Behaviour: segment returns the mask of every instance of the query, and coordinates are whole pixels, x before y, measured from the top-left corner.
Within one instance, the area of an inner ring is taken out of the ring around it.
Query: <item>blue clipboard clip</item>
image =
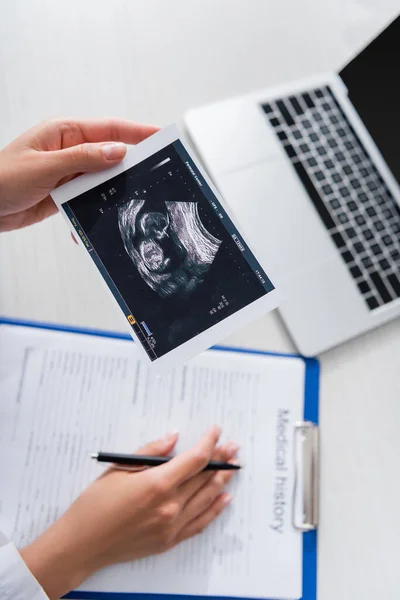
[[[307,532],[315,530],[318,526],[319,482],[319,434],[318,425],[310,421],[297,422],[294,428],[294,458],[295,470],[293,494],[293,526],[298,530],[302,532]]]

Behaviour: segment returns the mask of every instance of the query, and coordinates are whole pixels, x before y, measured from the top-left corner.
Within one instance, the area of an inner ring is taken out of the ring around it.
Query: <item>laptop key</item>
[[[366,240],[369,241],[375,237],[370,229],[367,229],[363,231],[363,235]]]
[[[324,204],[320,196],[314,186],[306,170],[300,162],[295,162],[293,165],[305,188],[308,193],[311,200],[320,217],[328,230],[334,229],[336,225],[327,209]]]
[[[320,181],[324,180],[325,178],[325,174],[321,171],[316,171],[314,174],[317,180]]]
[[[350,201],[349,203],[348,201],[348,209],[353,212],[356,211],[357,211],[357,205],[354,201]]]
[[[322,156],[327,154],[327,153],[326,149],[322,146],[317,146],[316,151],[317,149],[318,154]]]
[[[344,213],[339,213],[338,216],[338,218],[341,224],[345,224],[349,222],[349,220],[346,214]]]
[[[363,253],[365,249],[362,243],[360,242],[355,242],[353,245],[353,249],[359,254]]]
[[[325,161],[324,160],[324,164],[327,169],[333,169],[334,167],[334,162],[333,164],[332,160],[329,159]]]
[[[390,263],[389,262],[386,258],[382,258],[384,259],[379,260],[379,265],[383,271],[389,270],[391,267]]]
[[[363,262],[364,267],[368,269],[372,267],[373,265],[372,260],[367,256],[361,259],[362,264]]]
[[[293,96],[289,98],[289,100],[290,102],[297,115],[301,115],[305,113],[304,112],[297,98]]]
[[[353,173],[353,169],[348,165],[344,165],[343,168],[343,172],[344,170],[345,174],[349,175]]]
[[[333,181],[338,184],[342,182],[342,180],[341,176],[337,173],[333,173],[332,176]]]
[[[324,194],[328,195],[332,193],[333,191],[332,187],[328,184],[322,187]]]
[[[330,199],[330,204],[332,208],[332,209],[337,210],[339,207],[340,209],[340,202],[335,198],[331,200]]]
[[[377,221],[374,223],[375,229],[379,232],[380,232],[385,228],[382,222],[381,221]]]
[[[372,252],[377,256],[381,254],[382,254],[383,250],[382,250],[381,246],[378,245],[380,244],[373,244],[371,247]]]
[[[264,104],[263,106],[262,104],[263,111],[267,114],[272,113],[273,111],[273,109],[271,105],[269,104]]]
[[[391,258],[395,261],[400,261],[400,253],[397,249],[390,251]]]
[[[295,138],[295,139],[300,140],[298,139],[302,139],[303,136],[302,136],[301,132],[297,130],[293,130],[292,133]]]
[[[377,215],[375,208],[371,206],[370,206],[366,208],[366,213],[367,211],[368,216],[373,217]]]
[[[296,152],[291,144],[287,143],[284,146],[284,147],[289,158],[292,158],[297,157],[297,156]]]
[[[350,271],[353,277],[356,278],[362,277],[362,273],[358,266],[357,266],[350,268]]]
[[[367,303],[370,309],[375,309],[379,307],[379,304],[375,297],[371,296],[373,297],[367,298]]]
[[[372,182],[368,182],[368,184],[367,184],[370,191],[374,191],[378,188],[378,184],[374,181],[370,181]]]
[[[390,246],[394,243],[392,238],[388,235],[384,235],[382,238],[382,240],[385,245],[386,246]]]
[[[304,93],[303,92],[302,97],[305,103],[308,108],[314,108],[315,105],[309,93]]]
[[[278,100],[277,103],[278,108],[283,118],[288,126],[291,126],[295,124],[293,119],[291,115],[286,106],[282,100]]]
[[[363,216],[361,215],[357,215],[356,217],[356,221],[358,225],[363,226],[366,222]]]
[[[352,254],[347,250],[342,253],[342,257],[345,261],[347,263],[352,263],[354,260],[354,258]]]
[[[348,189],[344,187],[343,187],[339,188],[339,190],[340,194],[344,197],[346,197],[350,195],[350,193]]]
[[[350,227],[346,229],[346,233],[349,238],[351,239],[357,236],[357,234],[354,228]]]
[[[391,294],[387,288],[383,280],[378,272],[374,271],[368,274],[374,284],[374,285],[380,296],[386,304],[393,299]]]
[[[370,292],[371,289],[368,283],[364,280],[357,282],[357,284],[359,289],[362,294],[366,294]]]
[[[309,137],[312,142],[317,142],[319,139],[318,135],[314,133],[311,133]]]
[[[400,233],[400,224],[397,222],[396,222],[391,226],[393,233],[397,234]]]
[[[346,242],[340,233],[336,233],[332,235],[332,237],[335,243],[338,248],[342,248],[342,247],[346,246]]]
[[[400,297],[400,282],[398,278],[393,274],[390,274],[386,277],[388,277],[388,280],[392,287],[397,297]]]

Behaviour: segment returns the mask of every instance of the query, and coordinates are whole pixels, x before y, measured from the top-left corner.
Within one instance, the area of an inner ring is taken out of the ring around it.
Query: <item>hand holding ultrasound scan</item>
[[[227,333],[227,318],[256,308],[258,301],[268,300],[263,311],[256,313],[253,318],[277,306],[272,299],[274,287],[227,214],[220,201],[180,139],[175,128],[161,131],[146,142],[152,143],[147,148],[141,143],[143,158],[138,156],[139,145],[128,159],[128,164],[112,177],[87,182],[84,189],[78,185],[55,192],[54,198],[72,225],[120,306],[132,329],[133,336],[139,341],[151,361],[157,361],[217,326]]]

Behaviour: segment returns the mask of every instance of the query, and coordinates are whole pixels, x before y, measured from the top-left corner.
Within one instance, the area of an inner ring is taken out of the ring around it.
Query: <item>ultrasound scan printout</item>
[[[276,307],[276,296],[273,284],[228,215],[217,192],[181,140],[176,127],[169,127],[129,150],[122,164],[102,173],[85,175],[55,190],[53,198],[67,219],[71,228],[96,266],[123,313],[133,338],[138,341],[150,361],[172,365],[185,361],[229,334],[235,329]]]

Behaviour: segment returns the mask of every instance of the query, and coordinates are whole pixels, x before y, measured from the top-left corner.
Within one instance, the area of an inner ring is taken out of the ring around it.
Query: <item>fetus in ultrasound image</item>
[[[118,224],[125,249],[146,284],[162,298],[172,297],[187,298],[201,285],[214,260],[222,242],[210,233],[204,226],[199,217],[197,202],[154,201],[139,199],[134,199],[118,208]]]

